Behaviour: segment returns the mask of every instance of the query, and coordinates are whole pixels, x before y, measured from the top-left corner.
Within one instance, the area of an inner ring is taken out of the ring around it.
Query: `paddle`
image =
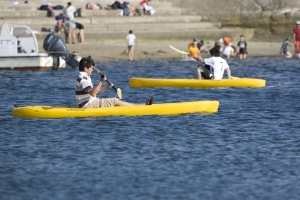
[[[120,88],[115,88],[115,86],[111,87],[116,91],[119,98],[120,99],[122,99],[122,92]],[[94,67],[92,68],[95,69],[98,74],[100,74],[100,76],[103,76],[98,68]],[[112,84],[107,80],[105,81],[109,84]]]
[[[188,55],[190,53],[183,51],[182,51],[170,45],[169,46],[170,48],[182,54]]]

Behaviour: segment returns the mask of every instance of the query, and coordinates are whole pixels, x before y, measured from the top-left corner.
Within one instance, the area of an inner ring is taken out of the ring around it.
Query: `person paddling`
[[[117,98],[103,98],[101,99],[96,97],[97,94],[100,94],[114,86],[112,82],[108,85],[102,88],[102,83],[108,79],[105,75],[101,76],[101,78],[97,85],[94,88],[92,81],[90,77],[92,75],[94,64],[94,62],[90,55],[89,57],[84,57],[80,60],[79,65],[79,77],[77,78],[76,87],[75,92],[76,90],[76,99],[79,108],[101,108],[119,106],[129,106],[136,105],[131,103],[123,101]],[[146,102],[145,105],[152,105],[153,99],[152,95]]]
[[[226,69],[227,73],[228,79],[231,79],[231,72],[228,63],[224,59],[220,57],[220,49],[217,47],[213,47],[210,51],[210,53],[212,57],[204,59],[201,57],[200,57],[196,60],[204,63],[204,66],[198,65],[197,70],[197,78],[200,79],[203,77],[205,79],[210,79],[221,80],[223,77],[224,72]]]

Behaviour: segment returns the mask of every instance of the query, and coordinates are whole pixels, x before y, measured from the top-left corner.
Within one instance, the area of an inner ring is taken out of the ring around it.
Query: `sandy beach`
[[[87,43],[71,44],[67,44],[67,47],[70,52],[77,52],[81,56],[86,56],[90,55],[97,61],[120,61],[128,59],[127,54],[127,48],[124,40],[113,40],[108,41],[100,41],[94,44]],[[171,45],[183,51],[187,51],[189,40],[183,41],[170,40],[166,41],[148,41],[138,40],[138,43],[134,50],[134,60],[154,60],[177,59],[181,59],[183,55],[171,49],[168,45]],[[253,42],[249,41],[248,44],[248,57],[269,57],[284,56],[279,54],[280,49],[282,43],[268,42]],[[215,41],[205,41],[205,46],[207,47],[213,45]],[[200,53],[204,57],[210,56],[205,52]],[[288,49],[292,52],[293,50],[292,48]]]

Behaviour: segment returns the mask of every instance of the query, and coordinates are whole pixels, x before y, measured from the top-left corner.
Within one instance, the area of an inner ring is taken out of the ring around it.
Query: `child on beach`
[[[239,54],[240,60],[245,59],[246,59],[248,51],[247,41],[246,43],[244,36],[245,35],[241,35],[240,38],[240,40],[237,45],[237,52],[239,52]]]
[[[288,46],[293,46],[290,42],[290,37],[288,37],[283,43],[280,50],[280,55],[282,52],[285,56],[285,58],[291,58],[292,56],[292,55],[288,50]]]

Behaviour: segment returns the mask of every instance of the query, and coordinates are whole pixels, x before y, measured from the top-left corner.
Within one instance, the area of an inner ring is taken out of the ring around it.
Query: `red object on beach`
[[[148,0],[143,0],[139,3],[142,7],[144,4],[149,5]]]
[[[232,42],[232,39],[229,37],[224,37],[223,40],[224,44],[227,45]]]

